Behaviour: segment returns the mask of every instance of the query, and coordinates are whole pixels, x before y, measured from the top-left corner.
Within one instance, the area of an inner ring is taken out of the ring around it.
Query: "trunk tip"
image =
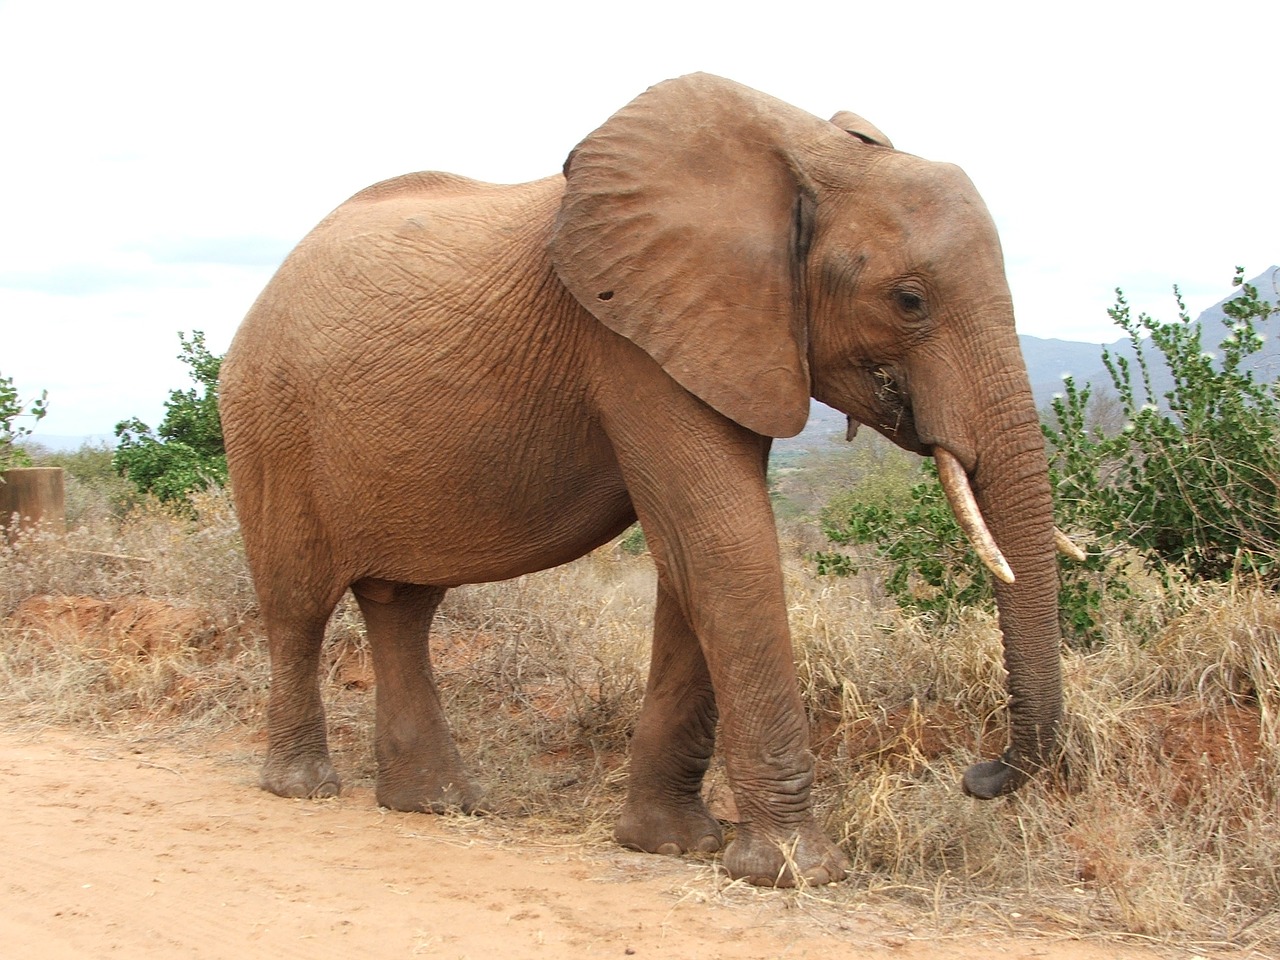
[[[1015,790],[1028,779],[1026,774],[1017,768],[1008,764],[1002,759],[979,762],[968,768],[963,776],[962,787],[966,795],[979,799],[992,799]]]

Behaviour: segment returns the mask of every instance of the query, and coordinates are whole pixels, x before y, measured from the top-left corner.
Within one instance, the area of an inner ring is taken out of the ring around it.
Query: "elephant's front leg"
[[[836,882],[847,876],[846,861],[840,850],[828,840],[814,818],[810,802],[815,760],[809,749],[808,726],[795,675],[779,572],[775,588],[770,575],[754,582],[748,577],[736,584],[737,601],[753,595],[756,602],[743,604],[736,612],[715,597],[702,597],[711,608],[696,620],[708,639],[706,647],[721,713],[720,740],[739,815],[736,835],[724,853],[723,864],[730,877],[765,886],[790,886]]]
[[[701,785],[713,751],[716,719],[716,706],[710,675],[698,641],[667,584],[659,579],[649,679],[642,710],[630,744],[630,768],[627,799],[615,835],[621,845],[647,852],[677,855],[691,851],[714,852],[720,850],[724,842],[719,824],[709,813],[701,797]]]
[[[376,677],[376,717],[377,799],[380,805],[401,811],[442,812],[451,808],[472,812],[479,803],[479,794],[471,783],[455,745],[438,694],[429,659],[429,627],[446,589],[364,580],[352,586],[366,624]]]
[[[788,886],[834,882],[846,877],[843,853],[827,839],[813,817],[810,794],[814,773],[814,758],[809,749],[808,726],[794,669],[774,536],[755,538],[748,544],[717,543],[712,528],[703,528],[709,540],[673,566],[687,569],[683,589],[695,633],[699,636],[714,690],[719,717],[718,740],[739,814],[735,836],[724,852],[723,865],[731,877],[762,885]]]
[[[766,885],[833,882],[846,876],[845,859],[814,822],[810,794],[815,766],[793,661],[775,525],[765,482],[767,442],[708,410],[689,407],[666,419],[650,418],[658,427],[622,421],[617,447],[628,487],[649,541],[668,600],[660,599],[659,622],[668,625],[654,652],[657,663],[683,649],[677,667],[653,681],[661,692],[640,723],[638,775],[650,778],[629,803],[624,827],[643,817],[637,806],[665,790],[665,810],[692,806],[691,792],[704,766],[711,735],[696,725],[710,723],[712,701],[720,717],[717,739],[741,819],[722,861],[731,876]],[[694,682],[685,692],[695,702],[663,718],[677,694],[681,674]],[[693,655],[691,643],[678,648],[670,639],[692,630],[705,661]],[[695,423],[703,420],[704,434],[683,434],[662,425]],[[673,633],[671,607],[677,608],[687,623]],[[715,701],[705,691],[706,676],[710,679]]]

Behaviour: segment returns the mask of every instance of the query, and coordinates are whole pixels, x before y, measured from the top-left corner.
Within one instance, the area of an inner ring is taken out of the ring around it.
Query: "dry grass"
[[[1003,747],[1003,687],[998,632],[990,617],[976,613],[943,629],[902,617],[860,580],[816,579],[797,556],[786,567],[797,659],[819,759],[818,813],[849,853],[859,881],[820,892],[821,898],[849,906],[873,896],[945,927],[977,921],[1098,935],[1136,935],[1185,944],[1239,943],[1275,948],[1280,935],[1280,597],[1256,586],[1199,587],[1178,598],[1143,594],[1146,617],[1118,617],[1098,651],[1066,654],[1068,722],[1061,768],[1006,800],[983,804],[961,796],[959,774],[977,753],[991,757]],[[9,722],[84,724],[104,732],[260,743],[267,670],[249,581],[226,497],[201,497],[194,522],[150,506],[119,522],[90,506],[67,538],[28,537],[0,555],[0,712]],[[604,839],[622,799],[626,740],[644,688],[653,581],[648,562],[607,548],[577,563],[522,580],[453,590],[439,613],[433,645],[439,680],[463,753],[498,812],[537,820],[529,829]],[[348,781],[372,776],[372,669],[354,605],[344,604],[333,618],[327,643],[325,686],[336,760]]]

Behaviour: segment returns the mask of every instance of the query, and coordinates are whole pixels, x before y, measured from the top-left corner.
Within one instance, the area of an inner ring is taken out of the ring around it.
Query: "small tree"
[[[166,502],[183,501],[191,491],[225,483],[227,478],[226,458],[217,406],[217,384],[222,358],[210,354],[202,331],[193,331],[189,339],[179,332],[181,348],[179,359],[189,367],[190,376],[198,386],[187,390],[172,390],[166,403],[166,414],[156,432],[136,417],[119,422],[115,429],[118,442],[114,460],[116,470],[145,492],[149,492]]]
[[[21,417],[31,417],[33,422],[37,422],[47,414],[47,391],[42,391],[40,398],[27,403],[21,400],[11,378],[0,376],[0,470],[12,467],[29,466],[31,462],[27,452],[16,444],[24,437],[32,434],[32,427],[14,423]]]
[[[1135,361],[1103,351],[1103,360],[1118,395],[1125,426],[1112,436],[1086,428],[1085,411],[1091,390],[1066,381],[1064,394],[1053,403],[1054,424],[1045,431],[1057,453],[1057,489],[1060,517],[1093,533],[1107,545],[1127,544],[1139,550],[1153,567],[1174,566],[1195,579],[1226,579],[1238,570],[1274,577],[1280,543],[1280,400],[1275,382],[1260,382],[1245,361],[1262,347],[1265,338],[1258,328],[1274,312],[1237,269],[1233,283],[1242,292],[1223,306],[1227,332],[1214,353],[1203,348],[1201,325],[1192,322],[1175,288],[1179,320],[1165,323],[1141,314],[1135,321],[1121,293],[1109,316],[1128,334]],[[1154,348],[1173,377],[1173,387],[1158,398],[1153,391],[1148,345]]]
[[[822,515],[822,529],[829,541],[840,546],[873,545],[877,559],[887,566],[885,588],[903,610],[945,618],[961,607],[985,604],[995,597],[987,573],[956,521],[941,486],[933,459],[927,459],[918,469],[917,480],[909,486],[907,494],[881,495],[857,491],[835,498]],[[814,554],[818,572],[845,575],[859,572],[858,564],[847,554],[837,551]]]

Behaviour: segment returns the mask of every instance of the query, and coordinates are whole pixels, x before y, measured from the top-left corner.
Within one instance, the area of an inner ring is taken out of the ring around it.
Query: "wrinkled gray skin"
[[[742,821],[722,860],[730,875],[767,885],[842,879],[845,859],[814,823],[809,796],[814,767],[792,659],[775,528],[764,477],[770,440],[800,431],[812,395],[924,456],[943,446],[961,462],[1017,583],[996,587],[1009,674],[1011,747],[1002,759],[976,765],[964,777],[968,793],[987,798],[1012,790],[1050,756],[1061,711],[1055,568],[1045,452],[1019,346],[996,231],[980,198],[962,171],[895,151],[880,132],[850,113],[828,122],[721,78],[697,74],[657,85],[621,110],[573,150],[562,177],[503,187],[438,173],[412,174],[365,189],[328,216],[292,253],[247,316],[224,363],[220,397],[232,482],[273,663],[263,786],[283,796],[334,795],[340,784],[329,757],[317,673],[323,626],[343,592],[351,588],[366,619],[377,679],[378,802],[399,810],[471,809],[479,802],[440,708],[427,651],[430,620],[448,586],[507,578],[569,561],[610,540],[639,516],[659,572],[651,674],[631,748],[629,793],[616,836],[623,845],[659,853],[720,849],[723,834],[698,795],[717,735]]]

